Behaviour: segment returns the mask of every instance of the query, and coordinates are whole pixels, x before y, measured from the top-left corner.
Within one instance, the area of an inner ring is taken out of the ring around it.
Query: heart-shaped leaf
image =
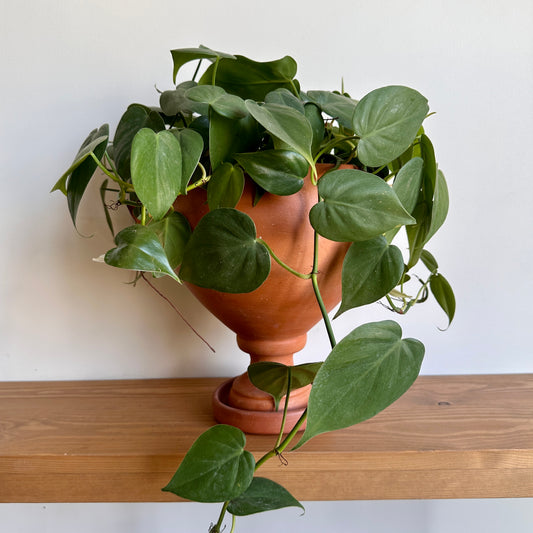
[[[394,180],[393,189],[407,212],[412,213],[418,201],[420,194],[422,179],[422,171],[424,163],[421,158],[415,157],[402,167]]]
[[[121,118],[117,127],[113,142],[113,159],[119,175],[126,181],[131,178],[131,157],[132,143],[135,136],[141,129],[148,128],[156,132],[163,131],[165,127],[164,121],[158,112],[140,104],[131,104]]]
[[[182,164],[180,194],[186,194],[187,186],[197,166],[203,151],[204,143],[201,134],[189,128],[185,128],[180,130],[171,130],[180,143]]]
[[[171,50],[174,65],[173,78],[175,83],[178,72],[183,65],[191,61],[198,59],[207,59],[211,61],[215,61],[224,58],[236,59],[233,55],[212,50],[205,46],[201,46],[197,48],[186,48]]]
[[[349,169],[339,169],[326,174],[318,181],[318,191],[322,201],[313,206],[310,212],[310,222],[319,234],[331,240],[342,242],[352,242],[369,240],[399,225],[415,223],[415,221],[407,212],[390,186],[377,176],[359,170]]]
[[[420,157],[415,157],[405,164],[399,171],[394,180],[393,189],[406,211],[412,214],[421,195],[421,188],[423,176],[423,170],[424,162]],[[398,227],[387,232],[385,236],[390,244],[400,228]]]
[[[188,221],[181,213],[173,212],[168,216],[157,222],[152,223],[147,227],[156,233],[164,249],[170,265],[173,270],[177,268],[181,263],[185,247],[191,234],[191,229]]]
[[[212,109],[209,110],[209,155],[212,169],[215,170],[223,162],[232,162],[234,153],[244,152],[254,149],[259,138],[259,134],[257,122],[249,115],[240,119],[230,119],[221,115]]]
[[[108,251],[105,255],[104,260],[106,264],[116,267],[134,271],[149,272],[168,275],[177,281],[180,281],[178,277],[173,270],[166,255],[165,251],[156,233],[148,227],[137,224],[126,228],[121,231],[116,235],[115,240],[116,247]]]
[[[424,247],[427,241],[426,238],[429,232],[431,221],[431,214],[428,206],[426,202],[420,202],[413,211],[413,216],[416,220],[416,224],[406,226],[406,230],[409,246],[409,255],[408,268],[412,268],[419,260]]]
[[[433,193],[433,197],[427,200],[423,199],[427,192],[424,187],[428,184],[425,179],[421,195],[422,198],[413,211],[413,215],[416,220],[416,224],[406,228],[409,245],[410,255],[408,266],[411,269],[419,260],[424,247],[443,224],[447,216],[449,205],[449,196],[446,181],[442,172],[438,169],[435,179]]]
[[[264,101],[267,94],[279,88],[284,88],[294,91],[298,84],[293,80],[297,70],[297,65],[293,58],[286,56],[278,60],[266,62],[259,62],[251,60],[243,56],[237,55],[234,60],[226,59],[221,59],[216,67],[212,65],[207,69],[200,79],[199,84],[214,85],[222,87],[229,93],[239,96],[244,99],[251,99],[257,101]]]
[[[370,240],[352,243],[344,259],[342,273],[342,303],[335,317],[350,309],[375,302],[390,292],[399,282],[404,270],[404,265],[401,251],[395,246],[389,244],[382,235]]]
[[[455,315],[456,303],[454,293],[452,288],[448,281],[440,274],[436,273],[431,275],[430,280],[430,289],[436,300],[447,316],[449,321],[448,326],[450,325]]]
[[[156,133],[151,129],[143,128],[136,135],[132,144],[132,156],[131,160],[132,180],[137,196],[146,207],[155,220],[161,219],[168,211],[184,186],[182,182],[182,158],[180,141],[169,131],[163,131]]]
[[[306,93],[311,102],[313,102],[319,106],[326,114],[335,119],[336,119],[339,124],[350,130],[353,130],[353,120],[355,109],[357,105],[357,101],[343,95],[337,94],[327,91],[309,91]]]
[[[54,186],[51,191],[60,190],[67,196],[67,201],[69,210],[73,224],[76,226],[76,221],[78,209],[86,189],[97,167],[96,161],[92,158],[91,154],[101,161],[104,155],[108,143],[109,129],[109,125],[105,124],[98,129],[93,130],[85,140],[79,150],[72,164],[69,168],[61,177]]]
[[[438,264],[435,258],[429,251],[425,250],[423,250],[420,257],[423,263],[429,271],[433,274],[437,273],[438,268]]]
[[[305,386],[311,384],[322,363],[309,363],[293,366],[289,366],[274,362],[259,362],[253,364],[248,367],[248,375],[251,382],[258,388],[268,393],[274,398],[276,411],[278,409],[280,400],[286,395],[289,385],[289,379],[291,391]]]
[[[223,502],[239,497],[251,484],[253,477],[255,462],[253,455],[244,449],[246,441],[244,433],[237,428],[226,425],[216,425],[207,430],[194,442],[171,480],[163,490],[173,493],[183,498],[199,502]]]
[[[412,385],[419,373],[424,354],[424,347],[417,339],[401,339],[402,330],[399,325],[391,320],[363,325],[357,328],[336,345],[316,375],[309,399],[307,427],[297,447],[301,446],[310,439],[318,434],[351,426],[374,416],[399,398]]]
[[[231,165],[230,163],[223,163],[216,168],[208,184],[207,194],[208,204],[211,211],[221,207],[235,207],[239,201],[242,195],[245,181],[243,172],[240,167]]]
[[[219,114],[225,117],[233,119],[243,118],[249,114],[243,100],[239,97],[235,95],[227,94],[223,88],[211,85],[199,85],[187,91],[186,96],[192,101],[204,103],[209,105]]]
[[[265,98],[265,103],[272,103],[285,105],[291,107],[300,113],[304,113],[304,104],[301,99],[296,96],[290,91],[284,88],[280,88],[273,91],[267,94]]]
[[[253,291],[263,283],[270,271],[270,256],[266,247],[256,240],[256,230],[252,219],[246,214],[232,208],[220,208],[206,214],[197,225],[187,245],[180,273],[182,279],[202,287],[230,293],[244,293]]]
[[[431,213],[431,220],[428,232],[424,241],[427,243],[443,224],[447,216],[449,205],[449,196],[447,184],[443,173],[438,169],[433,199]]]
[[[324,140],[325,130],[324,120],[319,107],[313,103],[307,102],[304,107],[304,113],[310,124],[313,132],[312,153],[315,157],[320,148],[323,140]]]
[[[98,129],[93,129],[82,144],[73,162],[68,169],[63,174],[51,190],[52,193],[57,190],[61,190],[67,196],[67,181],[72,172],[77,168],[89,157],[91,153],[98,149],[102,145],[106,147],[109,134],[109,126],[105,124]],[[94,165],[93,173],[96,166],[95,161],[91,161]]]
[[[305,158],[310,165],[314,164],[311,152],[311,148],[313,140],[313,132],[310,124],[306,117],[291,107],[285,105],[272,103],[268,104],[260,105],[251,100],[246,100],[246,106],[251,115],[271,134],[285,143]]]
[[[426,98],[416,91],[407,87],[397,86],[388,86],[373,91],[366,95],[357,105],[354,112],[352,129],[360,138],[358,145],[358,158],[365,165],[372,167],[378,167],[386,164],[398,157],[409,147],[415,138],[422,123],[428,112],[429,108]]]
[[[309,166],[306,160],[296,152],[288,150],[266,150],[263,151],[239,154],[234,155],[235,160],[240,164],[248,175],[259,185],[268,192],[278,195],[289,195],[298,192],[302,187],[304,182],[303,178],[307,175]]]
[[[299,507],[304,510],[302,504],[297,500],[283,487],[275,482],[265,478],[259,477],[254,477],[250,485],[242,495],[230,501],[228,508],[228,512],[237,516],[244,516],[266,511],[274,510],[292,506]]]
[[[184,115],[190,115],[195,111],[196,107],[194,103],[185,95],[190,88],[197,86],[197,83],[193,81],[187,81],[178,85],[175,89],[162,92],[159,100],[161,108],[164,114],[170,117],[180,114]]]
[[[422,198],[427,202],[429,208],[431,207],[434,194],[437,177],[437,165],[434,148],[428,136],[424,134],[422,134],[418,145],[414,147],[415,149],[415,153],[419,153],[424,162],[423,173]]]

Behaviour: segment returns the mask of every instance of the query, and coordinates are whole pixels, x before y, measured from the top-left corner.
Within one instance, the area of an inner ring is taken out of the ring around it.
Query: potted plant
[[[93,175],[106,174],[101,190],[105,206],[109,192],[115,195],[114,206],[127,206],[135,220],[115,235],[115,246],[101,258],[108,265],[185,282],[202,303],[237,333],[239,346],[252,355],[248,372],[217,390],[214,403],[217,420],[231,423],[214,426],[198,438],[165,490],[196,501],[223,502],[221,515],[211,531],[220,532],[226,512],[239,515],[300,504],[281,486],[253,474],[266,460],[283,452],[305,426],[296,448],[318,434],[352,425],[376,415],[403,394],[418,376],[425,348],[416,339],[403,339],[400,325],[390,320],[361,325],[337,343],[328,313],[341,300],[337,316],[348,310],[382,300],[391,311],[403,314],[432,294],[452,322],[455,309],[454,293],[425,246],[444,222],[448,208],[448,192],[444,176],[437,166],[433,147],[421,124],[430,112],[426,98],[412,88],[397,86],[380,87],[357,101],[343,91],[304,91],[296,79],[296,62],[289,56],[271,62],[259,62],[202,47],[172,50],[175,83],[185,63],[199,62],[193,77],[160,94],[158,108],[134,103],[124,112],[111,143],[108,124],[91,131],[71,165],[52,189],[64,192],[74,225],[80,202]],[[307,329],[323,319],[332,350],[323,362],[292,366],[292,354],[304,346]],[[236,425],[248,431],[278,433],[274,447],[257,462],[245,448],[245,435]],[[404,227],[409,247],[405,255],[392,241]],[[412,270],[422,262],[424,278]]]

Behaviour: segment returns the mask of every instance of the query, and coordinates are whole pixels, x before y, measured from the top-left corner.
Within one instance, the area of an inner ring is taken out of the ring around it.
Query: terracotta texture
[[[250,355],[251,362],[270,361],[293,364],[293,354],[305,346],[308,331],[322,318],[310,280],[303,280],[290,273],[272,260],[271,271],[266,281],[254,292],[243,294],[228,294],[188,284],[188,288],[203,305],[227,326],[236,333],[239,347]],[[253,186],[247,182],[244,193],[236,208],[252,216],[256,225],[257,235],[266,241],[280,259],[299,272],[308,273],[312,271],[314,232],[309,222],[308,213],[317,200],[317,191],[308,176],[300,193],[288,196],[264,195],[254,208],[253,203]],[[340,301],[342,261],[349,245],[320,238],[318,283],[326,307],[329,311]],[[230,407],[250,411],[272,412],[274,418],[281,417],[281,413],[273,413],[274,405],[271,396],[254,388],[245,373],[234,381],[230,391],[215,396],[215,416],[219,422],[232,423],[230,415],[216,408],[216,401],[227,402]],[[186,197],[180,197],[174,208],[186,216],[193,228],[208,210],[205,191],[196,189]],[[302,412],[306,405],[309,389],[301,389],[290,394],[290,409]],[[252,420],[244,429],[242,421],[234,424],[248,432],[259,433],[278,433],[279,421],[276,429],[260,428]],[[318,165],[319,175],[326,171],[326,165]]]

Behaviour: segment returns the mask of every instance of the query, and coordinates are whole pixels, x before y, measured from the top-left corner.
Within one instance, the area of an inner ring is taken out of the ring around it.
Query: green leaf
[[[185,247],[191,235],[191,229],[188,221],[181,213],[173,212],[168,216],[157,222],[154,222],[148,226],[150,230],[156,233],[163,247],[171,267],[174,271],[181,263]]]
[[[276,411],[278,410],[280,400],[286,395],[290,376],[291,383],[290,391],[303,387],[312,383],[317,372],[322,364],[321,362],[315,363],[309,363],[293,366],[287,366],[280,363],[272,362],[259,362],[253,364],[248,367],[248,376],[253,385],[271,395],[274,399]]]
[[[181,180],[180,194],[186,194],[188,184],[197,166],[202,154],[204,147],[204,143],[201,134],[194,130],[189,128],[178,130],[173,129],[171,131],[178,140],[180,144],[182,161]]]
[[[186,95],[190,100],[207,104],[213,108],[217,113],[225,117],[233,119],[243,118],[249,114],[243,100],[237,96],[229,94],[221,87],[208,85],[200,85],[194,87],[187,91]]]
[[[265,104],[261,106],[250,100],[246,100],[246,105],[248,110],[255,119],[272,135],[276,137],[291,147],[298,153],[303,156],[310,165],[314,164],[311,151],[313,139],[313,132],[310,124],[306,117],[291,107],[279,104]]]
[[[429,108],[426,98],[416,91],[407,87],[397,86],[388,86],[373,91],[368,94],[357,104],[353,118],[353,129],[360,138],[358,146],[358,158],[365,165],[372,167],[378,167],[386,164],[398,157],[409,147],[414,140]]]
[[[447,216],[449,205],[449,196],[446,181],[442,172],[438,169],[434,189],[434,196],[428,201],[421,200],[413,212],[413,215],[416,219],[416,224],[406,228],[409,245],[410,255],[408,266],[411,269],[419,260],[424,247],[427,243],[443,224]]]
[[[312,388],[309,401],[307,425],[305,432],[297,446],[301,446],[311,438],[322,433],[351,426],[374,416],[398,399],[412,385],[419,373],[424,354],[424,347],[417,339],[401,339],[402,331],[399,325],[391,320],[363,325],[357,328],[336,345],[318,372]]]
[[[448,326],[450,325],[455,315],[456,303],[454,294],[450,284],[442,275],[437,273],[438,274],[432,274],[430,278],[430,289],[436,300],[447,316],[449,321]]]
[[[229,93],[239,96],[244,99],[251,99],[257,101],[264,101],[267,94],[279,88],[284,88],[294,91],[295,85],[293,79],[296,73],[297,65],[293,58],[286,56],[278,60],[267,62],[256,62],[238,54],[235,60],[221,59],[217,66],[212,65],[208,68],[200,79],[199,84],[214,85],[222,87]],[[216,67],[216,80],[213,81]]]
[[[164,120],[159,113],[143,105],[137,104],[132,104],[127,109],[119,121],[113,142],[113,158],[118,174],[126,181],[131,178],[131,170],[130,166],[132,143],[135,136],[141,129],[148,128],[156,132],[163,131],[165,128]]]
[[[243,172],[240,167],[234,166],[229,163],[224,163],[216,168],[209,182],[207,190],[207,197],[210,211],[222,207],[228,207],[232,208],[236,206],[242,196],[245,181]]]
[[[443,224],[447,216],[449,205],[449,196],[447,184],[443,173],[438,169],[431,212],[431,219],[429,229],[425,239],[426,244]]]
[[[309,91],[306,93],[311,102],[313,102],[319,106],[327,115],[337,120],[338,123],[349,130],[353,130],[353,119],[355,111],[357,105],[357,101],[343,95],[333,93],[333,92],[319,90],[321,91]]]
[[[159,100],[161,108],[164,114],[171,117],[180,113],[184,115],[191,115],[197,107],[186,95],[187,90],[198,85],[193,81],[188,81],[180,84],[175,89],[162,92]]]
[[[420,197],[423,174],[422,172],[424,163],[421,158],[415,157],[404,165],[399,171],[395,179],[392,187],[406,211],[412,214]],[[398,227],[388,231],[385,236],[390,244],[400,228]]]
[[[220,208],[206,214],[197,225],[187,245],[180,273],[182,279],[202,287],[230,293],[244,293],[253,291],[263,283],[270,271],[270,256],[266,247],[256,240],[256,230],[252,219],[247,215],[237,210],[229,208]]]
[[[265,98],[265,103],[272,103],[284,105],[290,107],[303,114],[304,112],[304,104],[301,99],[296,96],[290,91],[284,88],[280,88],[273,91],[267,94]]]
[[[174,83],[181,67],[188,62],[198,59],[207,59],[211,61],[215,61],[221,58],[226,58],[235,59],[233,55],[212,50],[204,46],[201,46],[197,48],[186,48],[171,50],[172,59],[174,64],[173,77]]]
[[[129,270],[144,272],[149,272],[168,275],[177,281],[180,281],[171,266],[161,243],[156,233],[148,227],[137,224],[126,228],[121,231],[116,235],[115,240],[117,247],[110,250],[105,254],[104,260],[106,264],[116,267]]]
[[[183,498],[199,502],[222,502],[236,498],[242,494],[251,484],[253,477],[255,461],[251,453],[243,449],[246,442],[245,434],[237,428],[226,425],[216,425],[207,430],[194,442],[171,480],[163,490],[173,493]]]
[[[254,477],[250,485],[244,493],[230,501],[228,508],[228,512],[237,516],[244,516],[266,511],[275,510],[287,507],[299,507],[304,510],[302,504],[295,499],[287,490],[280,485],[268,479],[260,477]]]
[[[236,119],[245,117],[248,115],[248,111],[243,100],[238,96],[230,94],[225,94],[212,103],[211,106],[217,113],[228,118]]]
[[[423,263],[433,275],[434,274],[436,273],[438,268],[438,264],[436,260],[432,254],[428,251],[424,249],[421,253],[420,259],[421,259]]]
[[[423,171],[423,186],[422,195],[429,207],[432,205],[432,201],[434,194],[437,177],[437,164],[435,156],[434,148],[429,138],[424,133],[420,137],[420,144],[414,148],[418,150],[424,162]]]
[[[68,207],[74,226],[76,226],[76,221],[78,209],[87,187],[97,167],[97,163],[90,155],[92,152],[100,162],[104,156],[107,144],[109,131],[106,123],[92,135],[91,141],[88,137],[82,146],[76,158],[77,163],[69,178],[66,191]]]
[[[209,111],[209,153],[212,170],[214,170],[223,162],[232,162],[234,153],[244,152],[255,149],[259,140],[259,134],[257,122],[249,115],[240,119],[230,119],[219,114],[212,109]]]
[[[407,267],[412,268],[419,260],[424,247],[427,241],[426,237],[428,236],[431,220],[431,215],[428,206],[424,201],[418,204],[413,212],[413,216],[416,220],[416,224],[405,227],[408,239],[410,256]]]
[[[415,221],[405,210],[391,187],[380,178],[374,175],[359,170],[349,169],[339,169],[326,174],[318,181],[318,191],[322,201],[313,206],[310,212],[310,222],[319,234],[331,240],[345,242],[366,241],[402,224],[411,224]]]
[[[304,107],[304,113],[310,124],[313,132],[312,151],[314,157],[318,152],[324,139],[325,131],[324,119],[318,106],[313,103],[306,103]]]
[[[192,101],[205,103],[210,105],[214,102],[221,96],[227,94],[223,88],[217,86],[207,85],[196,85],[188,90],[185,95]]]
[[[304,182],[303,178],[308,174],[308,162],[300,155],[294,151],[286,150],[266,150],[263,151],[239,154],[234,155],[235,160],[241,165],[246,173],[259,185],[268,192],[278,195],[290,195],[299,191],[302,187]]]
[[[397,285],[401,278],[404,270],[404,265],[401,251],[395,246],[390,245],[382,235],[370,240],[352,243],[345,257],[342,272],[342,303],[335,317],[350,309],[375,302],[386,295]]]
[[[412,159],[401,168],[394,180],[393,189],[407,212],[412,213],[418,201],[420,195],[422,180],[422,171],[424,163],[421,158],[416,157]]]
[[[98,129],[92,130],[81,146],[73,162],[68,169],[60,178],[53,187],[50,192],[60,190],[67,196],[67,181],[70,175],[90,156],[91,152],[96,151],[101,152],[101,145],[103,145],[103,151],[105,151],[109,134],[109,126],[105,124]],[[93,173],[96,168],[96,164],[93,159],[92,163],[94,166]],[[103,153],[99,158],[100,160],[103,155]]]
[[[148,128],[144,128],[136,134],[132,144],[132,156],[131,160],[132,180],[136,194],[156,221],[164,217],[170,208],[178,195],[184,187],[182,180],[182,158],[180,141],[169,131],[164,131],[157,133]]]

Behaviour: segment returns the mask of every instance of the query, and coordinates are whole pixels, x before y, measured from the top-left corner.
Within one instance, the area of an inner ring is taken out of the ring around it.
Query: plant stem
[[[91,156],[103,173],[113,180],[115,182],[120,185],[122,191],[133,191],[134,187],[130,184],[126,182],[121,179],[116,175],[112,173],[107,169],[93,152],[89,152]]]
[[[316,299],[321,311],[322,316],[327,332],[331,346],[334,349],[336,342],[329,316],[321,295],[318,284],[318,257],[319,235],[315,230],[314,235],[314,251],[313,270],[311,276],[312,284]]]
[[[214,64],[213,69],[212,80],[212,84],[213,86],[216,85],[216,77],[219,63],[220,59],[220,56],[218,56]]]
[[[290,83],[292,91],[296,97],[300,98],[300,95],[298,90],[293,80],[291,78]]]
[[[219,516],[218,522],[211,529],[210,527],[209,533],[220,533],[224,518],[228,507],[230,502],[226,501],[224,503]]]
[[[336,144],[352,140],[357,140],[360,138],[357,136],[353,136],[351,137],[335,137],[324,146],[317,154],[314,159],[315,163],[318,161],[321,156],[329,152],[334,148]]]
[[[202,172],[202,176],[200,179],[188,186],[187,185],[186,191],[187,193],[194,189],[204,185],[208,183],[211,178],[211,176],[207,176],[205,168],[201,163],[197,163],[200,168]]]
[[[316,167],[316,161],[315,159],[312,163],[311,168],[311,181],[314,186],[316,186],[318,181],[318,175]]]
[[[174,311],[181,319],[201,341],[205,343],[208,348],[215,354],[215,350],[209,343],[192,325],[185,317],[177,307],[172,303],[168,297],[167,297],[152,284],[148,279],[142,271],[140,274],[140,276],[157,295],[167,302]]]
[[[307,418],[307,408],[296,423],[293,428],[276,448],[271,450],[261,457],[256,463],[255,468],[256,472],[265,462],[279,454],[283,452],[287,447],[298,432],[301,426],[303,425]]]
[[[280,430],[278,438],[275,447],[276,450],[281,443],[283,438],[283,434],[285,426],[289,403],[292,381],[292,375],[291,368],[290,366],[286,368],[288,369],[287,391],[285,397],[285,401],[282,418]]]
[[[200,67],[202,63],[202,59],[200,59],[197,66],[196,67],[194,74],[192,78],[192,81],[195,81],[197,75],[199,71]]]
[[[281,454],[287,447],[298,432],[303,424],[304,424],[307,418],[307,407],[299,419],[296,423],[293,428],[288,434],[279,446],[277,447],[276,452]]]
[[[267,249],[272,258],[282,267],[294,275],[302,279],[310,279],[312,274],[303,274],[295,270],[282,261],[274,252],[270,246],[261,238],[258,238],[257,241],[264,245]]]

